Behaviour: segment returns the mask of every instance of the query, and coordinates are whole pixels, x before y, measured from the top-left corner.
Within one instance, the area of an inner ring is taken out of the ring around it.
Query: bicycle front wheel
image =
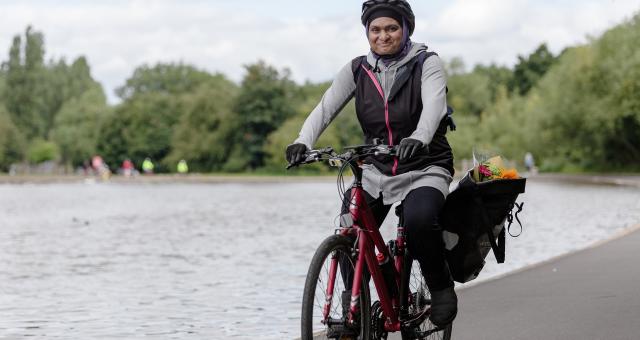
[[[419,262],[412,260],[410,256],[406,256],[405,267],[403,271],[402,284],[401,291],[404,297],[402,303],[405,306],[407,314],[404,318],[411,321],[414,327],[401,331],[402,340],[426,339],[429,340],[450,340],[452,332],[452,323],[440,330],[430,322],[429,318],[431,303],[431,298],[430,293],[420,269]]]
[[[370,336],[370,298],[367,278],[363,276],[359,299],[359,312],[355,320],[355,325],[347,325],[346,319],[351,301],[351,292],[356,260],[353,254],[353,240],[345,236],[339,235],[333,235],[325,240],[319,247],[313,257],[307,274],[303,296],[301,323],[301,340],[324,339],[356,339],[368,340]]]

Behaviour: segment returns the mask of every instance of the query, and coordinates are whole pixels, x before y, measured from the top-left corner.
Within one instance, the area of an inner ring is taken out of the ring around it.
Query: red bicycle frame
[[[358,304],[361,285],[369,282],[363,282],[363,274],[365,263],[373,280],[386,321],[384,325],[385,331],[390,332],[400,331],[401,323],[399,319],[400,301],[400,296],[392,296],[385,280],[380,266],[378,256],[384,262],[393,258],[380,233],[377,224],[367,203],[360,179],[360,172],[356,176],[356,181],[352,188],[349,203],[349,213],[353,224],[342,230],[343,235],[355,234],[357,243],[358,255],[351,292],[352,293],[347,322],[353,324],[355,315],[358,311]],[[404,234],[402,226],[398,226],[398,235],[395,241],[397,252],[393,268],[394,282],[396,286],[396,291],[400,293],[400,274],[404,264]],[[339,261],[337,256],[331,259],[329,274],[329,280],[326,294],[327,298],[323,310],[323,319],[328,321],[334,290]],[[380,255],[376,256],[375,248]]]

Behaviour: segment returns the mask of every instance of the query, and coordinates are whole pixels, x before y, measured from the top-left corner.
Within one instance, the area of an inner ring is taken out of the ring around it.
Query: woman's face
[[[401,47],[403,35],[403,31],[401,26],[395,19],[388,17],[381,17],[375,19],[369,24],[368,37],[371,49],[378,55],[389,55],[397,53]]]

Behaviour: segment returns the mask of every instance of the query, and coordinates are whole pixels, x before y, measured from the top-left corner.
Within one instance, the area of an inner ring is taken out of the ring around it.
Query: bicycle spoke
[[[305,285],[303,302],[302,325],[302,338],[308,340],[322,338],[323,333],[327,337],[344,337],[355,338],[359,333],[364,339],[369,339],[370,311],[370,297],[368,287],[362,286],[360,292],[360,305],[364,312],[359,314],[356,320],[359,327],[354,327],[346,322],[346,318],[349,312],[351,297],[350,293],[355,265],[351,249],[352,244],[346,237],[339,235],[328,237],[321,245],[312,260]]]

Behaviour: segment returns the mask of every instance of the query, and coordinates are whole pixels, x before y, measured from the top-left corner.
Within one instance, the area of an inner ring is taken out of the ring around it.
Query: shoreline
[[[4,175],[0,175],[0,185],[5,184],[41,184],[64,183],[83,183],[87,182],[104,183],[133,184],[193,183],[270,183],[293,182],[330,182],[336,179],[334,175],[294,175],[290,176],[272,175],[256,175],[214,174],[210,175],[206,174],[194,174],[184,175],[160,174],[158,175],[141,175],[133,177],[113,176],[106,180],[103,180],[96,176],[72,175],[20,175],[14,176]]]
[[[322,182],[332,182],[336,180],[335,173],[317,175],[300,175],[294,174],[290,175],[248,174],[193,174],[183,175],[171,174],[141,175],[133,177],[113,176],[105,181],[96,176],[72,175],[18,175],[12,176],[5,174],[0,174],[0,184],[36,184],[69,183],[98,182],[125,184],[142,183],[149,184],[164,183],[247,183]],[[640,187],[640,174],[578,174],[545,173],[532,176],[523,176],[534,181],[559,182],[565,182],[577,184],[620,186]]]

